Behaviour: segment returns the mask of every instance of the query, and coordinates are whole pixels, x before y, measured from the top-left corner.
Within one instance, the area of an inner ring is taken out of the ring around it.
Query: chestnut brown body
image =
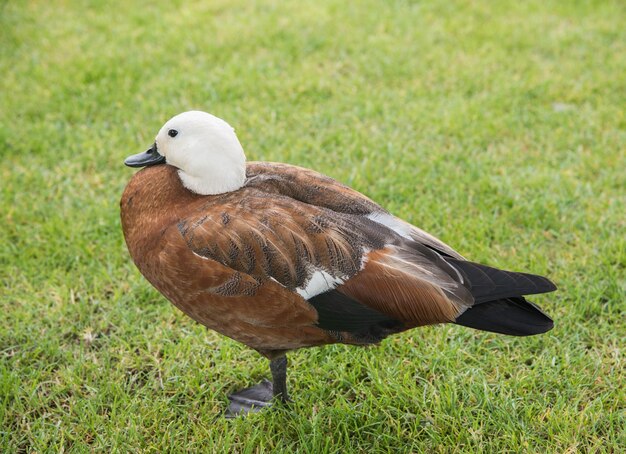
[[[125,189],[121,202],[122,225],[127,245],[134,262],[149,282],[183,312],[207,327],[245,344],[268,356],[289,350],[338,342],[360,344],[376,342],[390,334],[422,325],[454,321],[477,301],[466,268],[470,264],[448,246],[422,231],[392,216],[365,196],[327,177],[289,164],[247,163],[247,180],[243,187],[235,191],[214,195],[196,195],[183,186],[175,168],[165,164],[146,168],[135,174]],[[494,294],[494,299],[508,295]]]

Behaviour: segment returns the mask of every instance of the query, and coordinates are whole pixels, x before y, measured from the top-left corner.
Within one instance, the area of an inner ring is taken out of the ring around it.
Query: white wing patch
[[[377,223],[385,226],[392,230],[401,236],[408,239],[412,239],[410,234],[413,226],[400,220],[393,216],[387,213],[381,212],[374,212],[367,215],[367,218]]]
[[[457,259],[464,259],[460,254],[438,239],[430,234],[394,216],[384,212],[375,212],[367,215],[367,218],[392,230],[404,238],[426,244],[434,247]]]
[[[297,293],[307,300],[315,296],[330,290],[332,290],[343,283],[344,279],[332,276],[327,272],[323,270],[316,270],[306,284],[306,288],[296,288]]]

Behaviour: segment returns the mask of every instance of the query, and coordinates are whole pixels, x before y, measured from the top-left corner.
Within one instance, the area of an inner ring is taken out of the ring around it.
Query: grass
[[[171,451],[238,452],[621,452],[626,444],[626,389],[623,350],[626,339],[625,219],[626,190],[626,7],[616,1],[338,1],[69,1],[0,1],[0,280],[0,452]],[[123,157],[147,148],[162,123],[176,113],[194,108],[210,111],[235,125],[250,159],[282,161],[314,168],[362,191],[398,215],[435,234],[475,261],[548,275],[561,287],[557,293],[534,298],[556,319],[555,329],[545,336],[518,339],[449,326],[423,328],[385,341],[377,348],[328,347],[292,353],[289,383],[296,401],[291,407],[231,421],[222,418],[227,393],[268,375],[266,363],[250,350],[192,322],[154,291],[133,266],[122,241],[117,200],[133,171],[122,166]]]

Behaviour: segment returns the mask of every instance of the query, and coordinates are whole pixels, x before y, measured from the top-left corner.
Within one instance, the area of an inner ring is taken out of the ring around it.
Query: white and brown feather
[[[128,246],[135,263],[150,282],[180,308],[201,323],[261,351],[283,350],[335,342],[360,342],[359,336],[352,332],[335,333],[321,328],[318,314],[313,305],[319,293],[335,291],[357,303],[397,321],[396,331],[421,325],[452,321],[473,301],[461,275],[442,259],[441,255],[460,258],[458,254],[435,238],[392,216],[365,196],[329,178],[309,170],[283,164],[249,163],[247,169],[248,180],[242,189],[225,194],[208,196],[193,195],[181,185],[175,169],[166,165],[149,168],[137,173],[126,188],[121,204],[123,226]]]

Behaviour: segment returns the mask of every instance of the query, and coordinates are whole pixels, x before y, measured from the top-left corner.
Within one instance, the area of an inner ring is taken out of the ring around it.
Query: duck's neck
[[[245,161],[242,167],[233,168],[224,170],[217,167],[208,169],[199,176],[190,175],[182,170],[177,171],[183,186],[192,192],[203,195],[215,195],[233,191],[239,189],[244,185],[246,177],[245,168]]]

